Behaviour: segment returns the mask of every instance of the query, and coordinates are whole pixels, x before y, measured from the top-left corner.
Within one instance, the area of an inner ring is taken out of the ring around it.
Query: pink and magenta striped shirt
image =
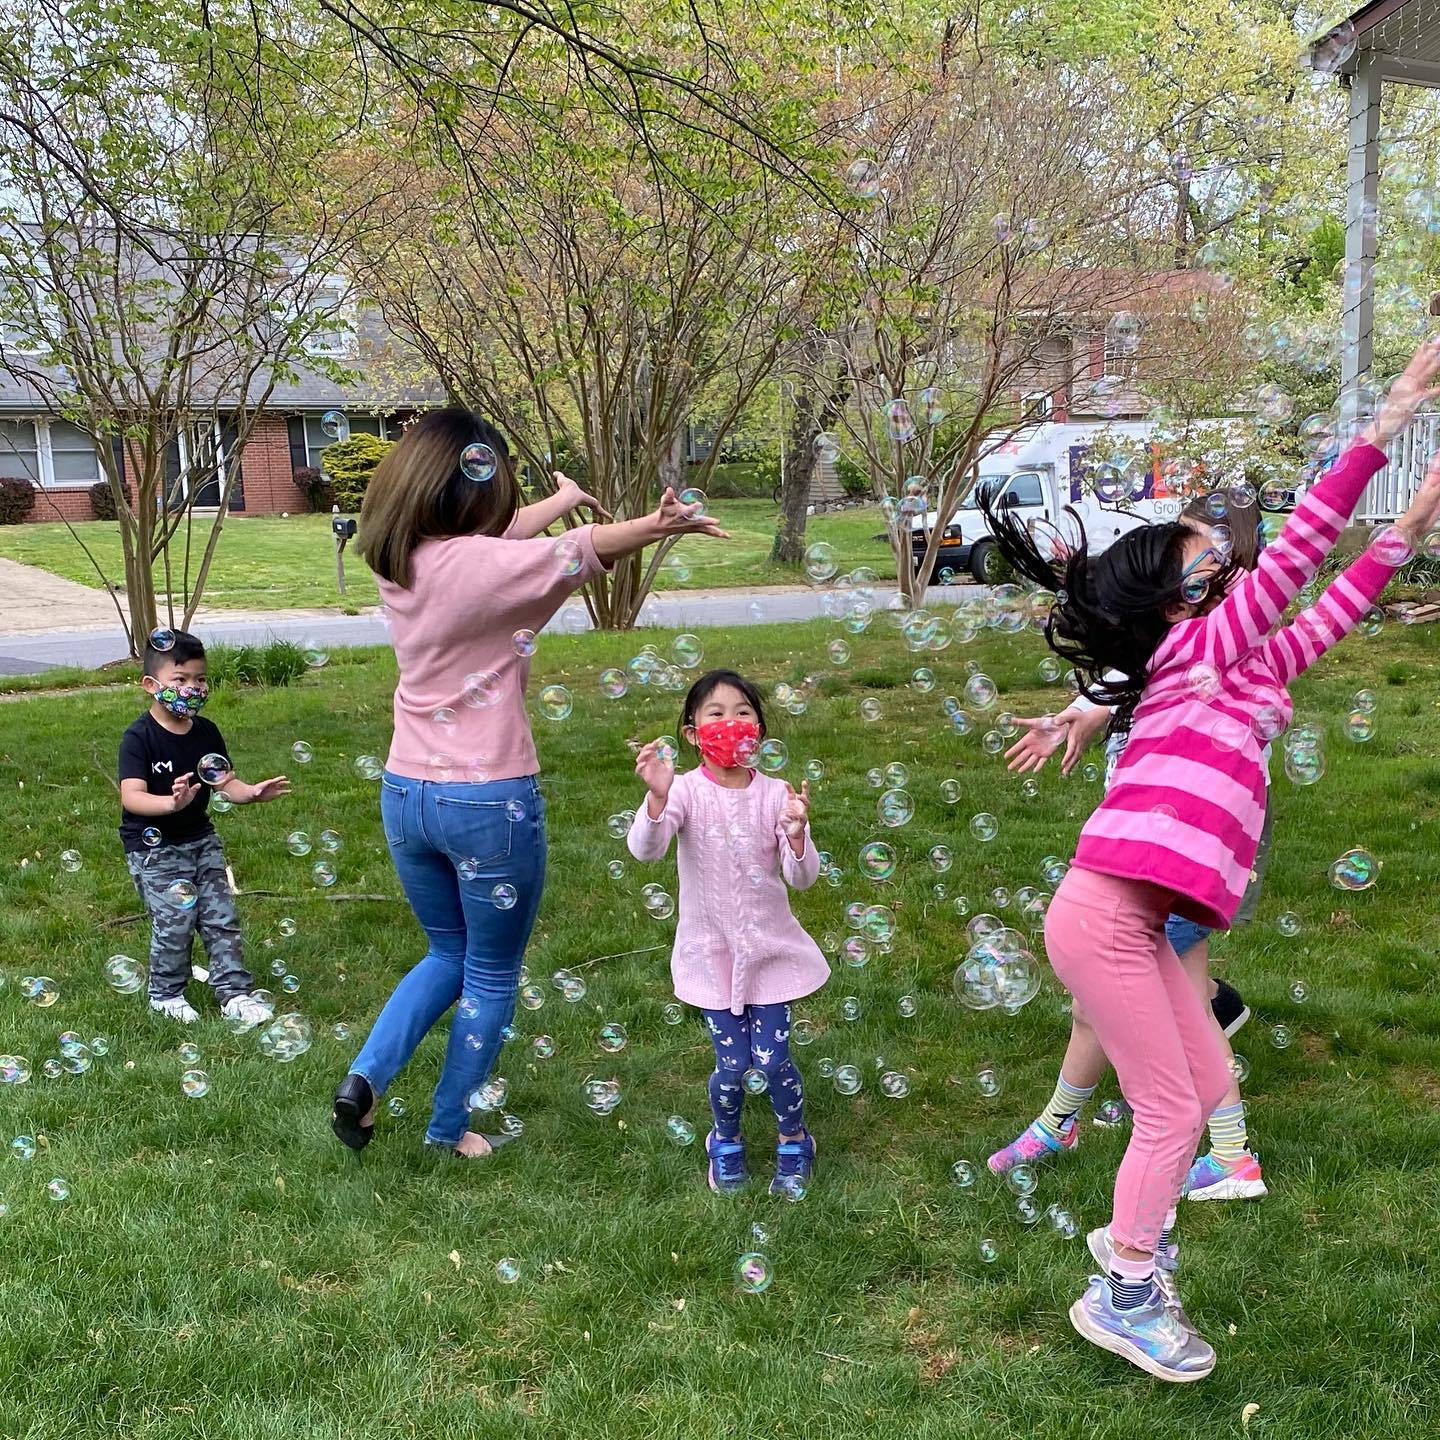
[[[1212,612],[1172,626],[1152,657],[1149,675],[1111,785],[1080,833],[1074,863],[1088,870],[1153,883],[1174,893],[1174,911],[1214,928],[1229,928],[1249,879],[1265,815],[1266,779],[1260,752],[1289,724],[1292,709],[1286,686],[1358,623],[1397,568],[1381,559],[1373,545],[1361,553],[1309,608],[1277,630],[1287,605],[1314,575],[1347,523],[1368,481],[1386,462],[1382,450],[1357,442],[1307,492],[1277,538]]]

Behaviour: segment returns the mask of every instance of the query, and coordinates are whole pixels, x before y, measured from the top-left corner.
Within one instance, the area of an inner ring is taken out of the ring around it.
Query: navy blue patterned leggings
[[[744,1091],[742,1077],[749,1068],[762,1072],[768,1083],[768,1092],[781,1134],[799,1135],[804,1129],[804,1095],[799,1071],[790,1056],[789,1038],[791,1020],[789,1004],[749,1005],[741,1016],[725,1010],[702,1011],[716,1052],[716,1066],[708,1085],[716,1135],[723,1139],[738,1139]]]

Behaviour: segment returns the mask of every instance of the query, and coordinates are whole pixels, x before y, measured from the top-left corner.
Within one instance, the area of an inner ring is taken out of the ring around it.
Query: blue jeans
[[[427,954],[397,983],[350,1071],[365,1078],[377,1096],[383,1094],[432,1026],[458,1001],[426,1137],[430,1143],[455,1146],[468,1128],[470,1094],[488,1079],[514,1011],[519,970],[543,891],[546,856],[544,805],[535,777],[480,783],[439,783],[396,776],[386,771],[381,780],[381,811],[386,842],[405,894],[429,942]]]

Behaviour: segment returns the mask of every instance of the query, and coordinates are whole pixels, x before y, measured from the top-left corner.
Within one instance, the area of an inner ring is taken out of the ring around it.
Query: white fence
[[[1392,521],[1403,512],[1423,476],[1430,457],[1440,445],[1440,412],[1427,412],[1420,415],[1388,448],[1389,462],[1370,482],[1357,510],[1356,520],[1363,524]]]

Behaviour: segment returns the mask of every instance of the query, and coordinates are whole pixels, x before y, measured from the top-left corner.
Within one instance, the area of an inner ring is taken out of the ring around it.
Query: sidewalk
[[[0,560],[0,674],[38,674],[61,667],[97,668],[128,655],[126,636],[108,594],[14,562]],[[192,628],[208,644],[262,643],[272,638],[314,641],[324,649],[388,644],[387,631],[378,608],[350,617],[331,610],[234,611],[201,607]],[[821,592],[805,586],[666,592],[654,596],[658,628],[711,627],[810,620],[821,616]],[[575,599],[546,627],[550,632],[590,628],[582,603]],[[927,590],[926,604],[953,604],[978,592],[977,587],[965,585]]]

